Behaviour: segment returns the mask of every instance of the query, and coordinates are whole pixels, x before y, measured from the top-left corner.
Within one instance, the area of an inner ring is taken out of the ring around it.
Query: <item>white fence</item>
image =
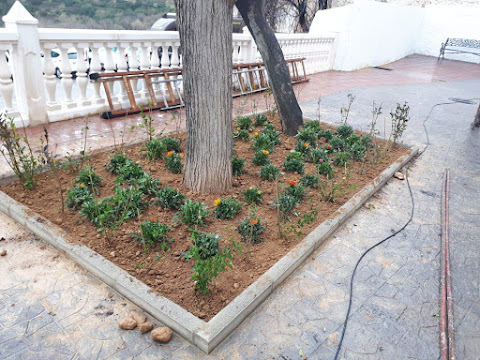
[[[37,27],[37,22],[17,0],[7,15],[3,17],[5,28],[0,30],[0,110],[15,118],[18,125],[22,126],[42,124],[90,114],[98,114],[108,109],[105,95],[99,83],[89,82],[88,72],[135,70],[177,68],[183,66],[178,32],[91,30],[77,29],[50,29]],[[307,74],[330,70],[333,64],[335,39],[335,35],[317,36],[305,34],[277,34],[286,59],[304,57]],[[260,61],[261,57],[250,34],[233,34],[233,63]],[[114,85],[113,101],[116,108],[128,107],[128,98],[122,84],[118,83]],[[147,103],[148,93],[141,80],[134,85],[134,94],[138,104]]]

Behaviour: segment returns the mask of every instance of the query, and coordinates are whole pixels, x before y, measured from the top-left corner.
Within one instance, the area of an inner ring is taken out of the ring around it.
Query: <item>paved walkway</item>
[[[153,344],[148,335],[118,330],[117,321],[136,307],[118,295],[62,255],[0,215],[0,246],[8,252],[0,261],[0,359],[300,359],[301,352],[309,359],[333,359],[346,310],[348,285],[353,265],[363,251],[403,225],[408,219],[411,205],[406,182],[393,179],[368,202],[369,206],[360,210],[284,283],[210,355],[205,355],[176,334],[168,345]],[[415,201],[415,218],[405,231],[368,255],[360,267],[355,284],[353,307],[341,355],[341,359],[439,359],[438,331],[439,295],[440,210],[441,182],[445,167],[451,168],[451,219],[452,267],[458,359],[480,359],[480,247],[478,243],[480,194],[477,190],[480,182],[479,131],[469,127],[477,106],[457,103],[435,107],[426,123],[430,142],[425,151],[408,169]],[[332,94],[321,97],[321,116],[323,121],[338,123],[340,119],[339,109],[346,104],[348,92],[356,96],[349,118],[350,125],[362,129],[368,128],[373,100],[383,105],[385,117],[397,102],[409,101],[412,117],[404,138],[407,143],[427,144],[423,123],[435,104],[449,102],[449,98],[479,98],[480,76],[479,66],[450,61],[438,64],[431,58],[413,56],[386,66],[394,71],[370,69],[349,73],[332,72],[315,75],[300,96],[305,116],[316,117],[318,94],[308,96],[328,78],[339,86],[325,85]],[[69,128],[70,123],[57,123],[49,130]],[[73,147],[80,135],[76,132],[66,144]],[[378,127],[383,133],[383,117]]]

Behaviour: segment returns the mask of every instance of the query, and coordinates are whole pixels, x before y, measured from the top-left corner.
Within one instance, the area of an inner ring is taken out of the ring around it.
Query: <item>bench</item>
[[[441,44],[440,53],[437,60],[444,59],[445,52],[452,54],[471,54],[475,55],[480,56],[480,40],[469,39],[455,38],[447,38],[446,42]]]

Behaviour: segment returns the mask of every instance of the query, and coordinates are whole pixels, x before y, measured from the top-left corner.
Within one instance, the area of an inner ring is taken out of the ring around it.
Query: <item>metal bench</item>
[[[446,42],[441,44],[440,53],[437,60],[443,59],[446,52],[450,54],[471,54],[475,55],[480,56],[480,40],[471,39],[453,38],[447,38]]]

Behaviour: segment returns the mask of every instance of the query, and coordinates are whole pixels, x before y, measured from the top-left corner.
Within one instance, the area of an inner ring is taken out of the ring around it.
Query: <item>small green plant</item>
[[[254,157],[252,158],[252,162],[254,165],[261,166],[271,163],[270,162],[268,155],[271,153],[267,150],[260,150],[258,149],[254,151]]]
[[[318,139],[324,138],[325,142],[329,142],[333,135],[332,131],[327,129],[328,130],[320,130],[317,134]]]
[[[249,187],[246,191],[239,191],[244,195],[244,199],[248,204],[252,204],[255,205],[261,203],[263,199],[263,195],[261,189],[260,189],[253,186]]]
[[[36,185],[36,174],[40,171],[41,167],[37,159],[34,155],[25,131],[23,136],[19,134],[14,122],[13,118],[6,119],[4,114],[0,112],[0,140],[2,147],[0,147],[0,152],[5,159],[10,168],[12,169],[21,182],[24,188],[28,190],[34,189]]]
[[[141,233],[132,233],[131,236],[140,242],[146,245],[151,246],[159,244],[164,251],[168,249],[168,243],[170,243],[174,240],[167,236],[167,234],[171,229],[167,224],[161,223],[157,220],[153,219],[147,219],[140,226]]]
[[[260,173],[262,180],[271,181],[275,181],[278,177],[280,175],[280,171],[278,167],[272,164],[267,164],[262,167]]]
[[[166,151],[170,152],[171,151],[178,152],[176,153],[180,153],[182,152],[180,140],[174,138],[168,137],[166,137],[161,140],[164,144],[166,148]]]
[[[250,134],[249,134],[248,130],[244,130],[239,128],[239,130],[238,131],[234,133],[234,138],[239,139],[245,141],[246,141],[250,138]]]
[[[332,165],[328,162],[322,162],[316,165],[318,172],[320,175],[324,175],[329,179],[333,176],[334,170]]]
[[[67,207],[73,209],[71,210],[76,210],[80,208],[85,201],[92,200],[93,196],[88,189],[84,186],[85,185],[81,183],[77,185],[72,189],[67,189],[66,204]]]
[[[393,143],[396,143],[398,139],[402,137],[403,133],[406,129],[407,123],[410,119],[409,114],[410,108],[406,101],[403,106],[397,103],[395,111],[392,111],[390,114],[392,122],[392,128],[391,137],[393,137]]]
[[[300,182],[301,182],[303,186],[313,188],[318,187],[318,176],[316,175],[310,174],[306,174],[301,177]]]
[[[341,108],[341,121],[345,126],[347,123],[347,122],[350,110],[352,104],[355,99],[355,96],[351,94],[349,94],[347,95],[348,99],[348,105]]]
[[[322,159],[323,162],[328,161],[328,154],[326,150],[327,149],[321,148],[319,149],[312,149],[306,154],[305,155],[306,159],[314,164],[315,164],[319,163]]]
[[[310,130],[315,133],[317,134],[321,129],[320,122],[316,120],[309,120],[304,123],[304,129],[306,130]]]
[[[205,219],[210,215],[210,211],[204,203],[198,202],[192,201],[194,200],[187,199],[184,204],[179,208],[181,221],[188,225],[205,225]]]
[[[298,204],[298,199],[295,197],[291,195],[284,193],[278,195],[278,202],[273,204],[277,207],[277,208],[279,215],[279,219],[280,221],[284,221],[288,220],[289,215],[290,215]]]
[[[298,152],[302,153],[304,156],[308,154],[311,150],[311,149],[310,145],[306,142],[305,143],[297,140],[296,146],[295,147],[295,151]]]
[[[274,146],[279,145],[281,145],[280,137],[280,133],[276,130],[273,124],[271,124],[267,123],[263,128],[261,132],[262,135],[267,137],[269,139],[270,143],[274,145]]]
[[[166,144],[162,141],[155,138],[145,143],[145,147],[141,149],[141,150],[146,152],[146,156],[148,160],[153,161],[151,160],[161,159],[164,155],[167,150]]]
[[[333,136],[330,140],[329,145],[327,145],[327,150],[330,150],[331,152],[338,151],[344,151],[346,148],[346,143],[345,139],[335,136]],[[331,149],[328,149],[328,146],[331,146]]]
[[[178,210],[181,206],[186,196],[182,194],[176,189],[169,187],[165,186],[163,189],[159,190],[156,194],[158,199],[154,201],[154,204],[163,208],[167,209]]]
[[[286,227],[286,231],[282,231],[282,235],[284,236],[288,233],[294,233],[296,237],[304,236],[305,232],[305,226],[313,223],[317,218],[318,214],[318,210],[311,206],[309,211],[305,212],[302,216],[298,218],[296,224],[295,222]],[[287,224],[284,222],[284,226]]]
[[[214,233],[210,233],[202,232],[195,230],[193,230],[191,234],[190,240],[192,241],[194,247],[196,247],[198,251],[198,254],[201,260],[205,260],[216,255],[219,251],[219,242],[220,236]],[[190,258],[191,251],[187,256],[187,258]]]
[[[351,156],[350,155],[348,152],[339,152],[337,153],[336,153],[333,161],[334,163],[334,165],[343,167],[344,166],[348,164],[348,160],[349,160]]]
[[[160,179],[156,179],[152,177],[150,173],[143,173],[143,175],[137,179],[133,180],[131,183],[136,185],[138,189],[139,190],[145,195],[151,195],[155,193],[159,190],[159,185]]]
[[[331,186],[328,186],[327,182],[320,182],[320,191],[322,195],[323,200],[326,201],[331,202],[335,202],[335,199],[339,194],[341,190],[341,184],[337,184],[334,179],[331,182]]]
[[[245,218],[238,224],[237,230],[242,237],[242,241],[249,243],[256,244],[264,241],[261,235],[267,228],[262,224],[261,220],[252,213],[251,216]]]
[[[181,159],[182,159],[183,155],[184,154],[179,154],[172,151],[168,151],[165,162],[165,167],[171,172],[175,174],[177,174],[181,173],[183,166]]]
[[[261,126],[265,125],[266,122],[268,122],[268,119],[266,115],[260,114],[255,117],[255,126]]]
[[[221,219],[230,219],[236,216],[238,212],[242,209],[242,205],[239,201],[232,197],[224,199],[219,198],[215,200],[215,204],[214,217]]]
[[[337,136],[343,139],[346,139],[353,134],[353,129],[351,126],[347,125],[342,125],[338,127],[336,132]]]
[[[354,160],[359,161],[364,161],[365,159],[365,154],[367,150],[368,149],[359,142],[357,142],[348,147],[348,152]]]
[[[120,153],[116,152],[114,155],[109,158],[109,161],[106,168],[108,172],[115,174],[119,174],[121,168],[129,162],[131,162],[134,160],[129,159],[125,153]]]
[[[121,183],[125,182],[131,184],[145,175],[142,166],[138,163],[132,160],[128,159],[125,164],[120,167],[118,171],[119,177],[115,180],[117,183]]]
[[[233,157],[232,162],[232,172],[233,176],[240,176],[246,172],[244,169],[244,168],[246,164],[246,160],[241,158]]]
[[[291,151],[287,154],[286,159],[287,161],[294,160],[300,160],[300,162],[303,158],[303,154],[301,152],[295,151]]]
[[[241,130],[245,130],[250,131],[251,129],[252,123],[252,119],[248,116],[244,116],[242,117],[238,117],[236,121],[237,125]]]
[[[99,194],[98,187],[103,185],[103,179],[101,175],[96,174],[94,168],[90,166],[84,166],[84,170],[82,170],[74,181],[75,184],[82,184],[88,188],[91,193]]]
[[[300,131],[296,134],[297,142],[299,142],[303,144],[305,143],[309,145],[309,147],[316,148],[317,146],[317,134],[315,130],[309,129],[305,129]]]
[[[254,136],[253,145],[255,150],[266,150],[270,152],[274,151],[275,144],[273,143],[268,135],[260,134],[256,133],[257,135],[258,136]]]
[[[299,183],[298,185],[296,181],[290,181],[289,184],[291,186],[286,187],[285,192],[286,195],[289,195],[294,197],[298,203],[302,201],[305,195],[306,191],[304,187],[300,184]]]
[[[286,159],[284,163],[284,168],[286,172],[295,172],[301,175],[305,172],[305,164],[302,160],[294,159],[289,159],[291,160]]]
[[[154,132],[155,134],[155,129],[153,125],[154,121],[154,119],[152,116],[152,105],[150,102],[148,105],[148,114],[145,114],[144,110],[141,106],[140,109],[141,110],[140,115],[142,119],[141,124],[137,125],[137,127],[142,128],[144,128],[147,136],[147,141],[151,142],[153,140]]]

